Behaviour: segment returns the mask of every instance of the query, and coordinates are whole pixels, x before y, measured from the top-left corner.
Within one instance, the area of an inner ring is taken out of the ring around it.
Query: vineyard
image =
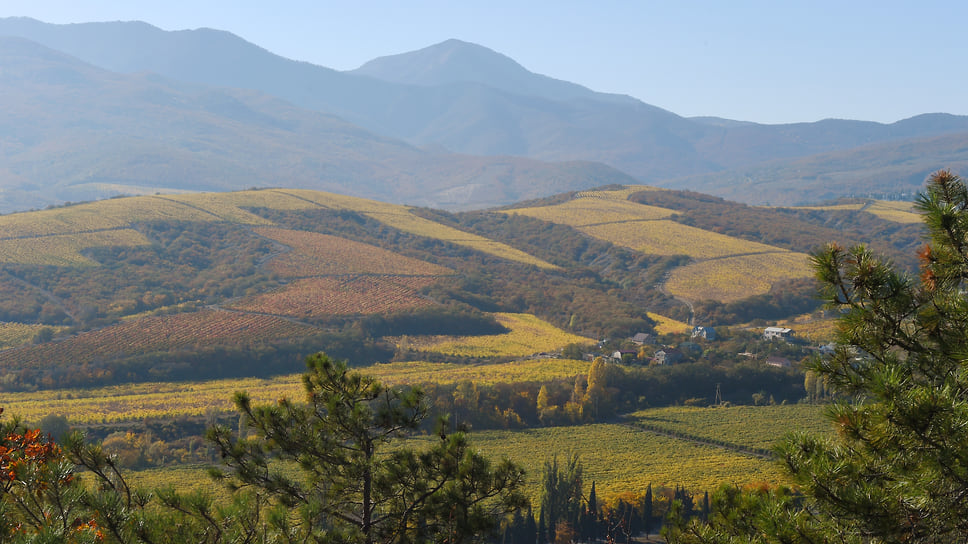
[[[900,223],[916,224],[922,222],[922,217],[913,210],[913,202],[874,200],[873,201],[825,206],[805,206],[793,208],[800,210],[841,211],[864,211],[877,216],[885,220]]]
[[[666,220],[658,221],[638,221],[611,223],[590,226],[579,229],[590,235],[603,240],[647,254],[662,255],[685,255],[697,259],[710,259],[745,254],[776,252],[779,248],[728,236]]]
[[[406,206],[390,204],[360,198],[321,192],[292,190],[288,192],[327,208],[349,210],[361,213],[386,225],[404,232],[457,244],[504,259],[548,269],[557,268],[551,264],[505,244],[477,235],[456,229],[412,214]]]
[[[268,379],[244,378],[181,382],[153,382],[80,389],[61,389],[38,392],[20,392],[0,393],[0,406],[28,422],[38,422],[47,414],[64,414],[75,424],[112,424],[158,418],[201,417],[211,413],[224,413],[233,411],[232,398],[236,391],[247,391],[255,402],[272,402],[282,397],[301,399],[304,392],[300,374],[280,376]],[[489,365],[472,365],[420,362],[404,362],[372,365],[358,370],[389,385],[449,384],[468,381],[481,385],[502,383],[541,382],[570,378],[587,372],[589,362],[553,359],[541,359]]]
[[[477,365],[420,362],[401,362],[376,365],[365,367],[362,371],[379,379],[386,384],[449,384],[470,381],[479,385],[489,385],[501,383],[542,382],[572,378],[580,374],[586,374],[590,363],[586,361],[579,361],[563,359],[530,359],[506,363]]]
[[[793,404],[769,406],[692,407],[669,407],[649,409],[631,414],[628,418],[630,423],[645,426],[687,438],[692,437],[752,449],[767,450],[788,433],[801,431],[819,435],[832,433],[833,429],[823,416],[824,406],[808,404]]]
[[[495,315],[499,323],[512,330],[504,334],[468,337],[437,337],[408,339],[402,348],[428,352],[433,352],[466,357],[521,357],[543,352],[557,351],[570,343],[591,344],[593,340],[565,332],[530,314],[499,313]]]
[[[299,279],[276,291],[249,297],[224,305],[227,308],[241,311],[309,319],[333,315],[341,316],[397,312],[403,310],[431,306],[434,302],[418,295],[415,289],[396,282],[394,278],[385,278],[373,276],[341,276]],[[427,286],[435,280],[431,277],[411,278],[409,282],[412,286],[422,280]]]
[[[576,198],[595,198],[625,201],[633,194],[646,191],[658,191],[665,190],[658,187],[643,185],[626,185],[622,189],[612,190],[600,190],[582,191],[576,194]]]
[[[819,318],[812,314],[808,314],[791,319],[779,321],[776,325],[795,329],[797,337],[805,339],[817,344],[824,344],[832,341],[835,337],[838,323],[836,319],[831,317],[827,317]]]
[[[775,282],[786,279],[812,277],[813,273],[807,255],[793,252],[775,252],[702,261],[675,269],[671,274],[665,286],[670,293],[695,300],[715,300],[723,302],[735,301],[757,294],[767,293]]]
[[[93,247],[118,245],[127,246],[147,245],[151,243],[138,231],[131,229],[118,229],[76,234],[64,234],[30,238],[0,239],[0,262],[22,264],[75,267],[94,266],[98,263],[82,255],[80,251]]]
[[[778,469],[772,462],[730,452],[721,448],[698,445],[614,424],[596,424],[577,427],[557,427],[518,431],[489,431],[471,432],[469,438],[473,447],[492,459],[509,458],[527,470],[525,491],[534,506],[540,504],[541,480],[544,464],[557,455],[559,463],[566,461],[571,454],[578,453],[583,467],[583,477],[586,494],[594,481],[599,501],[613,502],[620,493],[644,494],[649,484],[672,488],[679,484],[695,495],[714,490],[723,484],[787,483]],[[213,486],[202,466],[179,466],[141,471],[132,474],[132,480],[137,484],[152,487],[175,485],[187,490],[210,490]],[[418,436],[408,440],[417,448],[424,447],[431,437]]]
[[[0,366],[7,371],[46,365],[51,361],[59,361],[68,353],[72,365],[81,365],[115,357],[128,356],[160,351],[169,351],[215,345],[248,346],[274,342],[280,339],[303,337],[319,331],[313,327],[295,323],[278,317],[223,311],[204,310],[196,312],[131,320],[57,341],[31,346],[0,351]]]
[[[535,501],[540,489],[540,480],[544,463],[557,455],[559,462],[578,452],[584,468],[584,480],[589,485],[595,481],[598,497],[607,499],[623,492],[643,493],[648,485],[673,487],[680,484],[695,493],[715,489],[723,484],[743,485],[756,482],[785,483],[784,479],[776,465],[769,461],[737,453],[718,447],[698,444],[640,430],[622,424],[592,424],[575,427],[558,427],[513,431],[484,431],[471,433],[472,442],[479,450],[492,457],[506,456],[522,465],[527,471],[528,486]]]
[[[304,277],[324,275],[349,274],[401,275],[430,276],[450,275],[454,272],[444,267],[400,255],[378,247],[349,240],[335,236],[310,232],[267,227],[253,229],[256,233],[288,246],[292,249],[272,259],[267,265],[269,270],[285,277]]]
[[[511,214],[519,214],[550,222],[580,227],[602,223],[616,223],[634,221],[665,219],[674,213],[672,210],[604,197],[589,196],[568,201],[564,203],[550,206],[514,209],[504,212]]]
[[[48,327],[41,325],[4,322],[0,322],[0,349],[18,346],[27,343],[33,339],[39,331]],[[55,334],[64,328],[61,327],[54,327],[50,330]]]
[[[661,334],[677,334],[691,331],[691,327],[686,323],[679,321],[651,312],[647,314],[649,318],[656,322],[655,329],[656,333]]]
[[[55,390],[40,392],[0,393],[0,406],[6,407],[6,411],[17,415],[26,421],[35,423],[48,414],[61,414],[67,416],[73,424],[93,424],[131,422],[155,418],[200,417],[212,412],[220,413],[233,411],[232,397],[235,391],[246,390],[257,402],[271,402],[281,397],[300,398],[303,393],[300,375],[288,375],[269,379],[248,378],[185,382],[152,382],[83,389]]]
[[[906,223],[913,224],[922,222],[922,217],[913,211],[912,203],[908,202],[886,201],[875,201],[864,210],[886,220],[899,223]]]

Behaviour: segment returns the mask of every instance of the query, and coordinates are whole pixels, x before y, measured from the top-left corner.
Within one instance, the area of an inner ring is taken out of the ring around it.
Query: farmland
[[[340,276],[336,277],[306,278],[297,280],[276,291],[244,298],[224,305],[227,308],[240,311],[283,316],[305,319],[314,317],[392,313],[403,310],[429,306],[436,303],[426,298],[419,296],[413,288],[401,285],[390,278],[374,276]],[[433,278],[423,277],[427,284],[434,282]]]
[[[147,245],[151,243],[139,232],[132,229],[114,229],[80,234],[59,234],[30,238],[22,238],[0,239],[0,262],[21,264],[70,267],[93,266],[99,264],[79,253],[85,249],[102,246],[130,246]]]
[[[304,393],[300,374],[291,374],[266,379],[256,378],[243,378],[179,382],[149,382],[90,388],[60,389],[38,392],[20,392],[0,393],[0,405],[27,421],[35,423],[48,414],[64,414],[76,425],[132,423],[145,419],[160,418],[202,417],[211,412],[222,413],[233,411],[231,399],[235,391],[248,391],[255,402],[271,402],[283,397],[301,399]],[[378,364],[358,369],[390,385],[451,384],[470,380],[479,385],[503,383],[538,382],[573,378],[588,371],[589,362],[558,359],[539,359],[497,364],[480,365],[416,362]]]
[[[504,334],[470,337],[447,337],[410,339],[404,347],[418,351],[429,351],[468,357],[515,357],[526,356],[541,352],[555,351],[570,343],[591,344],[593,340],[565,332],[532,315],[522,314],[498,313],[496,317],[499,323],[512,330]]]
[[[648,316],[656,322],[655,329],[656,333],[661,334],[676,334],[690,331],[691,327],[686,323],[679,321],[653,313],[649,313]]]
[[[742,299],[754,294],[762,294],[768,292],[773,284],[779,280],[812,276],[812,269],[809,265],[808,255],[790,252],[778,252],[730,257],[702,261],[679,268],[672,272],[666,285],[666,289],[673,294],[696,300],[713,300],[728,302]]]
[[[771,462],[712,446],[703,445],[643,431],[622,424],[591,424],[578,427],[555,427],[516,431],[484,431],[472,433],[472,444],[488,455],[494,457],[505,456],[523,465],[526,470],[533,501],[537,498],[543,464],[557,455],[560,461],[575,453],[579,454],[584,468],[584,480],[589,484],[594,481],[600,498],[614,496],[623,492],[643,493],[648,485],[673,487],[680,484],[694,492],[712,490],[725,483],[741,485],[756,482],[785,483],[778,467]]]
[[[412,214],[407,207],[347,196],[309,191],[288,191],[293,194],[324,207],[351,210],[365,215],[401,231],[417,235],[449,242],[487,253],[505,259],[552,270],[556,266],[502,243],[496,242],[472,233],[459,230]]]
[[[416,259],[403,256],[381,248],[330,235],[303,231],[267,227],[254,229],[255,233],[285,245],[292,249],[272,259],[266,266],[269,270],[286,277],[306,277],[338,274],[342,275],[357,274],[435,276],[453,274],[452,270]]]
[[[131,320],[104,328],[78,334],[59,341],[0,351],[0,366],[8,372],[18,369],[37,367],[59,360],[68,352],[73,365],[89,364],[101,359],[122,356],[223,344],[236,345],[252,345],[311,334],[317,332],[315,328],[276,317],[225,311],[204,310],[195,312]]]
[[[47,327],[41,325],[4,322],[0,322],[0,349],[21,345],[27,343],[37,335],[36,334]],[[50,330],[55,333],[61,328],[54,328]]]
[[[564,224],[576,227],[583,227],[603,223],[617,223],[621,222],[665,219],[674,213],[672,210],[651,206],[637,204],[624,200],[588,196],[583,198],[574,199],[558,205],[529,208],[520,208],[509,210],[505,213],[524,215],[551,222]]]
[[[666,220],[659,221],[631,221],[593,225],[582,229],[586,233],[601,239],[648,254],[661,255],[685,255],[698,259],[718,258],[742,254],[776,252],[778,248],[727,236]]]
[[[626,419],[633,424],[641,424],[672,433],[712,441],[718,441],[750,449],[767,449],[789,433],[799,431],[820,435],[832,433],[831,425],[823,418],[824,405],[793,404],[789,405],[709,407],[664,407],[635,412]]]
[[[611,189],[582,191],[576,194],[576,198],[597,198],[624,201],[628,200],[631,195],[639,192],[656,191],[660,191],[665,190],[658,187],[643,185],[627,185],[620,189]]]
[[[469,437],[472,447],[493,459],[510,458],[526,470],[526,493],[534,505],[540,504],[540,482],[544,465],[556,456],[561,463],[574,453],[579,454],[582,464],[586,494],[594,481],[599,500],[608,502],[625,493],[643,494],[649,485],[672,487],[679,485],[696,494],[713,490],[723,484],[741,485],[765,482],[776,484],[787,483],[778,467],[771,462],[711,446],[705,446],[638,430],[620,424],[593,424],[576,427],[554,427],[530,430],[472,432]],[[136,483],[150,487],[173,485],[183,486],[187,489],[211,489],[211,484],[201,466],[186,466],[135,472],[132,478]],[[432,438],[419,436],[413,439],[417,448]]]

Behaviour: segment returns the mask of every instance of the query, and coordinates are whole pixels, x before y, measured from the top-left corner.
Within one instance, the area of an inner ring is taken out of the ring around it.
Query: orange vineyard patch
[[[292,249],[281,254],[268,263],[268,267],[271,271],[287,277],[303,277],[342,274],[358,274],[362,273],[430,276],[451,275],[453,271],[444,267],[405,256],[374,246],[334,236],[310,232],[266,227],[254,229],[257,233],[287,246]]]
[[[242,299],[229,307],[236,310],[300,318],[309,318],[330,315],[364,315],[378,313],[390,313],[434,304],[431,300],[419,296],[416,290],[432,283],[435,278],[425,277],[402,278],[386,277],[353,276],[349,277],[327,277],[298,280],[278,291]]]

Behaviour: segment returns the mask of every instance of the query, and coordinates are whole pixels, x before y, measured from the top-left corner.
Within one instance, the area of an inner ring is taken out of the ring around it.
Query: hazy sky
[[[53,23],[123,20],[141,20],[167,30],[207,27],[227,30],[282,56],[343,70],[353,69],[371,58],[414,50],[452,38],[480,44],[513,58],[529,70],[584,85],[598,91],[627,94],[685,116],[708,115],[769,123],[813,121],[825,118],[847,118],[891,122],[927,111],[968,114],[968,41],[966,37],[968,3],[963,0],[933,1],[849,0],[691,1],[451,0],[345,1],[297,0],[0,0],[0,16],[27,16]]]

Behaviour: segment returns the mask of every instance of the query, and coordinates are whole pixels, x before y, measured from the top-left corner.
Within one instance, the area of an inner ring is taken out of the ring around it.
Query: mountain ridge
[[[763,167],[777,161],[793,162],[879,143],[910,140],[944,136],[950,140],[968,132],[968,116],[923,115],[889,124],[834,119],[810,123],[766,125],[729,120],[689,119],[634,99],[619,99],[529,72],[511,59],[487,48],[453,40],[415,52],[376,59],[367,71],[396,71],[396,78],[412,82],[405,84],[285,59],[229,33],[207,29],[166,32],[144,23],[88,23],[72,25],[51,25],[32,20],[0,19],[0,33],[20,34],[77,54],[83,60],[112,70],[150,72],[181,82],[259,91],[286,100],[302,108],[331,114],[378,134],[408,142],[412,146],[480,156],[515,156],[547,161],[598,161],[643,182],[723,194],[719,185],[686,185],[714,177],[716,173]],[[471,50],[479,60],[454,76],[452,63],[439,60],[448,49]],[[887,188],[907,179],[911,172],[886,167],[878,173]],[[490,64],[514,73],[517,80],[486,82]],[[753,190],[745,193],[729,192],[731,198],[752,202],[761,197]],[[416,85],[423,78],[450,78],[446,84]],[[849,187],[858,177],[843,178],[844,194],[852,192]],[[795,177],[776,181],[787,182],[789,192],[797,192]],[[581,95],[560,100],[560,88]],[[804,190],[793,200],[802,201],[812,193]],[[424,57],[438,60],[421,64],[411,61]],[[956,155],[955,162],[968,158],[968,150]],[[550,79],[555,89],[541,91]]]
[[[22,38],[0,37],[0,89],[7,99],[0,113],[1,125],[13,130],[0,132],[2,211],[12,211],[76,200],[104,198],[120,191],[97,189],[106,185],[154,190],[226,190],[278,185],[329,190],[399,202],[457,209],[479,204],[496,205],[518,199],[519,194],[537,195],[633,179],[606,166],[589,163],[551,164],[517,157],[475,157],[420,149],[401,141],[372,133],[330,114],[299,109],[278,98],[245,89],[221,89],[171,80],[152,74],[125,75],[101,69]]]

